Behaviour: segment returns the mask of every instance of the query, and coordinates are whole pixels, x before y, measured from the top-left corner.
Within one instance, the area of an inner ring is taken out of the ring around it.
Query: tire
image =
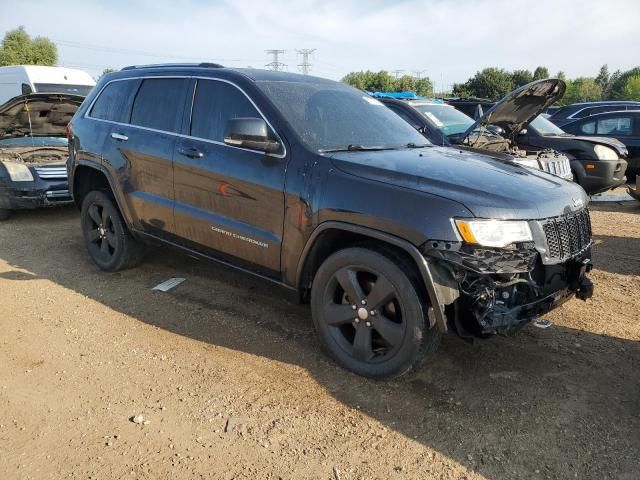
[[[114,272],[133,267],[142,261],[144,253],[144,245],[133,238],[125,224],[119,211],[112,197],[103,191],[90,191],[82,202],[81,215],[81,227],[89,255],[99,268],[105,271]]]
[[[0,221],[8,219],[11,215],[12,211],[8,209],[0,209]]]
[[[441,337],[440,333],[436,328],[426,329],[425,314],[427,307],[418,294],[417,285],[405,272],[413,272],[412,268],[399,259],[385,253],[359,247],[345,249],[332,254],[320,267],[313,281],[311,295],[311,306],[314,325],[325,347],[339,365],[360,375],[372,378],[386,378],[399,376],[408,372],[428,350],[435,350]]]

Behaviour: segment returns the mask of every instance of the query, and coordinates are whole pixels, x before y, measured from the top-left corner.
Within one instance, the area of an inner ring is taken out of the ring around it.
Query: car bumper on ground
[[[575,159],[570,161],[572,169],[576,175],[578,183],[584,188],[587,193],[594,194],[603,192],[624,184],[626,180],[627,161],[623,159],[611,160],[587,160]]]

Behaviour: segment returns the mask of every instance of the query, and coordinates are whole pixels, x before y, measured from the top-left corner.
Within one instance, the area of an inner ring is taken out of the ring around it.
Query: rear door
[[[258,151],[224,145],[224,132],[228,119],[244,117],[265,118],[247,95],[235,85],[226,81],[211,79],[194,80],[194,90],[191,118],[185,135],[178,140],[174,162],[175,208],[176,228],[178,235],[192,242],[196,248],[232,256],[272,272],[279,272],[284,214],[284,186],[286,165],[285,158],[277,158]]]
[[[181,125],[188,82],[185,78],[152,78],[140,79],[131,101],[132,105],[122,122],[113,123],[105,141],[104,154],[104,164],[118,180],[124,194],[124,199],[136,228],[164,238],[176,232],[173,214],[174,203],[173,180],[173,156],[178,131]]]

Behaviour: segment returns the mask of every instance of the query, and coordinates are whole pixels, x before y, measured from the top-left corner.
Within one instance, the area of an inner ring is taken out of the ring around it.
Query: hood
[[[33,93],[15,97],[0,106],[0,138],[6,138],[28,136],[65,136],[65,128],[84,99],[84,97],[75,95],[54,93]]]
[[[562,97],[566,88],[565,82],[559,79],[545,79],[532,82],[511,92],[498,102],[478,119],[464,134],[463,138],[467,137],[475,130],[481,128],[485,129],[490,125],[497,125],[504,129],[507,137],[511,138],[551,105]]]
[[[561,215],[586,206],[589,198],[579,185],[540,171],[497,160],[485,155],[462,151],[447,147],[425,147],[427,148],[369,152],[341,152],[329,155],[335,167],[344,172],[361,177],[419,191],[451,200],[462,204],[478,218],[523,219],[539,219]]]
[[[615,138],[609,137],[583,136],[578,136],[566,133],[565,135],[546,135],[542,138],[546,140],[556,140],[561,143],[568,140],[573,141],[581,141],[593,144],[600,144],[611,148],[615,150],[619,157],[624,158],[628,157],[628,150],[625,144]],[[552,143],[551,147],[557,150],[565,151],[560,147]]]

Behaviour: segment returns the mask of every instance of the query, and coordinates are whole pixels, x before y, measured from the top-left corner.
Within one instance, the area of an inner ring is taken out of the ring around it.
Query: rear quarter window
[[[100,93],[88,115],[93,118],[122,123],[128,123],[131,110],[131,104],[133,96],[136,92],[140,82],[139,80],[120,80],[109,83]]]
[[[170,132],[178,132],[181,123],[184,104],[184,95],[186,88],[186,80],[181,78],[144,79],[134,99],[130,124],[153,129]]]

